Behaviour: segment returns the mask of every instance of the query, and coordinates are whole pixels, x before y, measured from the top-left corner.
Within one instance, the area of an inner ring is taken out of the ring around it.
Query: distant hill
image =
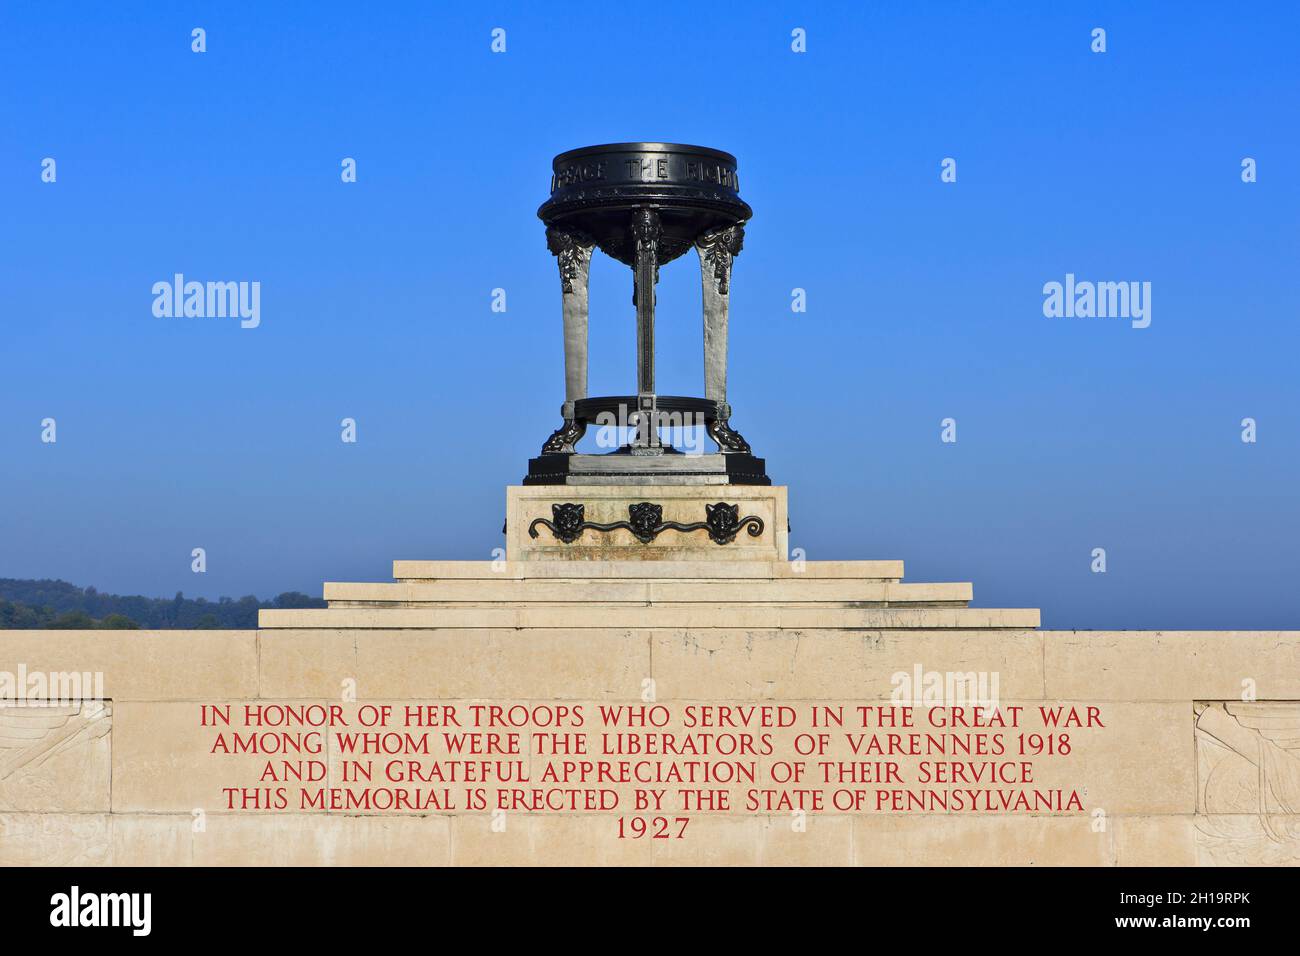
[[[105,594],[92,587],[82,588],[61,580],[0,579],[0,629],[251,629],[257,627],[257,611],[262,608],[318,608],[326,606],[326,601],[297,592],[286,592],[264,603],[252,595],[236,599],[222,597],[215,601],[185,598],[180,591],[171,599]]]

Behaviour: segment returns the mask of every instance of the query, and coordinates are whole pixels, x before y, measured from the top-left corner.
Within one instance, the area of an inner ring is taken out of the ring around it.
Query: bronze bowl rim
[[[733,154],[714,148],[688,144],[655,142],[627,142],[600,144],[572,149],[556,155],[553,160],[553,170],[558,171],[558,165],[578,157],[621,152],[648,152],[689,153],[709,156],[726,162],[733,166],[737,165],[737,159]]]

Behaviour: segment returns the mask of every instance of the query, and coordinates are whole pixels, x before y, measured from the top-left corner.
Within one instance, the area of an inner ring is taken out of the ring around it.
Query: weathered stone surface
[[[112,864],[111,816],[106,813],[64,813],[49,810],[38,812],[0,812],[0,866],[98,866]]]
[[[202,727],[199,702],[126,702],[116,705],[113,762],[112,810],[117,813],[146,812],[216,813],[228,809],[221,788],[232,786],[256,788],[268,759],[280,760],[251,753],[213,753],[216,731],[245,728]],[[231,702],[232,710],[237,712],[243,703]]]
[[[456,561],[397,560],[393,562],[393,577],[398,581],[534,579],[618,579],[649,580],[663,578],[678,580],[698,580],[814,578],[897,581],[904,576],[903,561],[885,560],[832,561],[787,561],[783,557],[779,560],[732,562],[709,560],[676,560],[669,562],[630,560],[604,560]]]
[[[585,485],[581,486],[511,486],[507,488],[506,557],[509,561],[552,560],[699,560],[728,563],[742,560],[783,561],[788,557],[788,521],[787,490],[784,486],[616,485]],[[543,527],[537,528],[537,538],[528,533],[536,519],[552,520],[554,503],[582,504],[586,521],[606,524],[629,520],[629,505],[646,501],[662,506],[662,520],[690,525],[706,521],[706,507],[722,502],[740,506],[739,517],[755,516],[762,521],[762,532],[755,537],[744,530],[728,544],[717,544],[702,530],[689,532],[665,531],[649,542],[641,542],[627,529],[604,532],[587,529],[577,541],[564,543]]]
[[[259,611],[261,628],[340,629],[537,628],[674,628],[903,629],[1036,629],[1041,618],[1038,609],[994,609],[954,607],[810,607],[762,606],[739,604],[612,606],[437,607],[413,608],[356,607]]]
[[[1053,631],[1044,633],[1046,694],[1058,698],[1178,700],[1211,699],[1240,700],[1250,680],[1254,695],[1260,699],[1300,700],[1300,631]]]
[[[844,816],[811,816],[801,820],[792,816],[700,816],[692,819],[686,831],[687,836],[680,840],[656,841],[654,848],[654,865],[729,866],[845,866],[853,864],[852,818]]]
[[[859,816],[852,818],[855,865],[886,866],[949,865],[973,867],[996,866],[1097,866],[1114,865],[1112,845],[1109,832],[1095,832],[1088,817],[997,815],[917,815],[909,816]]]
[[[1190,815],[1179,814],[1164,816],[1123,816],[1111,818],[1108,822],[1112,835],[1116,866],[1196,866],[1196,819]]]
[[[998,672],[1001,695],[1024,699],[1041,699],[1043,688],[1041,634],[1035,631],[980,632],[959,630],[948,631],[719,629],[703,633],[684,629],[651,631],[656,690],[661,700],[676,699],[796,700],[889,699],[893,675],[920,664],[927,670],[945,672]]]
[[[103,697],[115,700],[146,699],[154,700],[254,696],[257,690],[256,630],[94,630],[0,631],[0,671],[15,673],[22,667],[29,671],[103,674]]]
[[[497,818],[495,830],[493,818],[486,814],[463,814],[451,818],[452,842],[451,863],[458,866],[490,866],[540,864],[566,866],[650,865],[652,861],[651,840],[617,839],[616,818],[607,814],[573,816],[508,814]]]
[[[207,817],[192,813],[129,813],[115,812],[110,816],[111,824],[109,862],[116,866],[188,866],[194,863],[193,841],[197,832],[207,825]]]
[[[314,814],[238,815],[219,814],[208,817],[206,830],[192,837],[193,863],[202,866],[427,866],[446,866],[450,861],[450,820],[443,816],[350,817]]]
[[[355,632],[343,629],[310,630],[282,629],[258,631],[260,673],[259,696],[276,699],[315,698],[340,700],[346,688],[344,681],[357,681],[359,677]]]
[[[1300,725],[1300,701],[1274,702],[1208,701],[1195,704],[1195,746],[1198,786],[1196,847],[1199,861],[1220,865],[1293,865],[1300,862]]]
[[[537,629],[524,632],[500,629],[448,630],[430,631],[359,631],[355,634],[359,698],[432,699],[636,699],[644,679],[650,676],[650,637],[646,632],[627,629],[595,629],[582,632],[582,639],[563,629]]]
[[[0,707],[0,809],[55,811],[105,811],[109,810],[112,705],[102,701],[80,701],[67,704],[47,705],[40,702]]]
[[[407,607],[426,605],[446,606],[517,607],[557,604],[568,606],[625,604],[630,605],[663,605],[718,604],[851,607],[863,604],[897,606],[920,605],[965,605],[973,597],[970,583],[905,583],[818,578],[723,581],[631,580],[626,579],[480,579],[395,583],[325,583],[323,594],[332,607],[380,604]]]

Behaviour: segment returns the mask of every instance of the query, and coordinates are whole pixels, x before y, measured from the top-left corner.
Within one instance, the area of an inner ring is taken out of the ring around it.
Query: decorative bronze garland
[[[642,543],[650,543],[663,531],[670,530],[681,532],[707,531],[711,540],[720,545],[731,543],[743,528],[752,537],[758,537],[764,530],[764,520],[754,515],[740,517],[738,504],[718,503],[705,505],[706,521],[686,524],[662,520],[663,505],[640,501],[629,506],[629,520],[607,523],[589,522],[585,520],[585,505],[576,503],[560,503],[552,505],[553,519],[535,518],[528,527],[530,538],[537,538],[539,525],[548,528],[560,542],[570,544],[577,540],[585,530],[608,532],[620,529],[627,529]]]

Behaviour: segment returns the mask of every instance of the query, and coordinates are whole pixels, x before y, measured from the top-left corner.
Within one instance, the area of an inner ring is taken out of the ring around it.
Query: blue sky
[[[266,596],[331,580],[386,580],[392,558],[486,558],[499,545],[505,493],[556,423],[562,388],[559,283],[537,218],[554,153],[591,143],[655,139],[717,146],[739,156],[742,194],[756,210],[732,282],[732,419],[791,492],[792,543],[813,559],[904,558],[909,580],[973,580],[978,605],[1043,607],[1045,627],[1292,628],[1300,625],[1300,386],[1297,374],[1300,68],[1292,50],[1300,17],[1293,5],[965,4],[659,4],[587,19],[554,4],[6,4],[0,15],[0,263],[4,353],[0,375],[0,577],[57,577],[122,593]],[[630,272],[599,255],[593,268],[592,395],[625,393],[634,381]],[[700,393],[699,282],[693,260],[665,267],[659,292],[659,390]],[[192,279],[260,281],[261,323],[153,316],[151,286],[179,272]],[[1152,283],[1152,322],[1044,317],[1042,286],[1065,278]],[[208,572],[191,573],[191,548],[207,549]],[[358,182],[340,182],[342,158],[357,159]],[[342,418],[357,420],[358,442],[340,442]],[[190,52],[192,28],[207,30],[207,53]],[[944,157],[957,159],[957,183],[939,181]],[[1090,52],[1092,28],[1107,29],[1107,52]],[[1241,442],[1242,418],[1258,421],[1258,442]],[[1242,158],[1257,160],[1258,182],[1241,182]],[[40,442],[45,417],[57,419],[57,444]],[[790,311],[793,288],[807,289],[807,313]],[[945,417],[957,419],[957,443],[939,441]],[[506,29],[506,53],[490,52],[492,28]],[[793,28],[807,30],[807,53],[790,51]],[[1089,570],[1096,547],[1107,549],[1107,573]],[[495,287],[507,290],[507,313],[489,309]],[[57,160],[57,182],[41,182],[43,158]]]

